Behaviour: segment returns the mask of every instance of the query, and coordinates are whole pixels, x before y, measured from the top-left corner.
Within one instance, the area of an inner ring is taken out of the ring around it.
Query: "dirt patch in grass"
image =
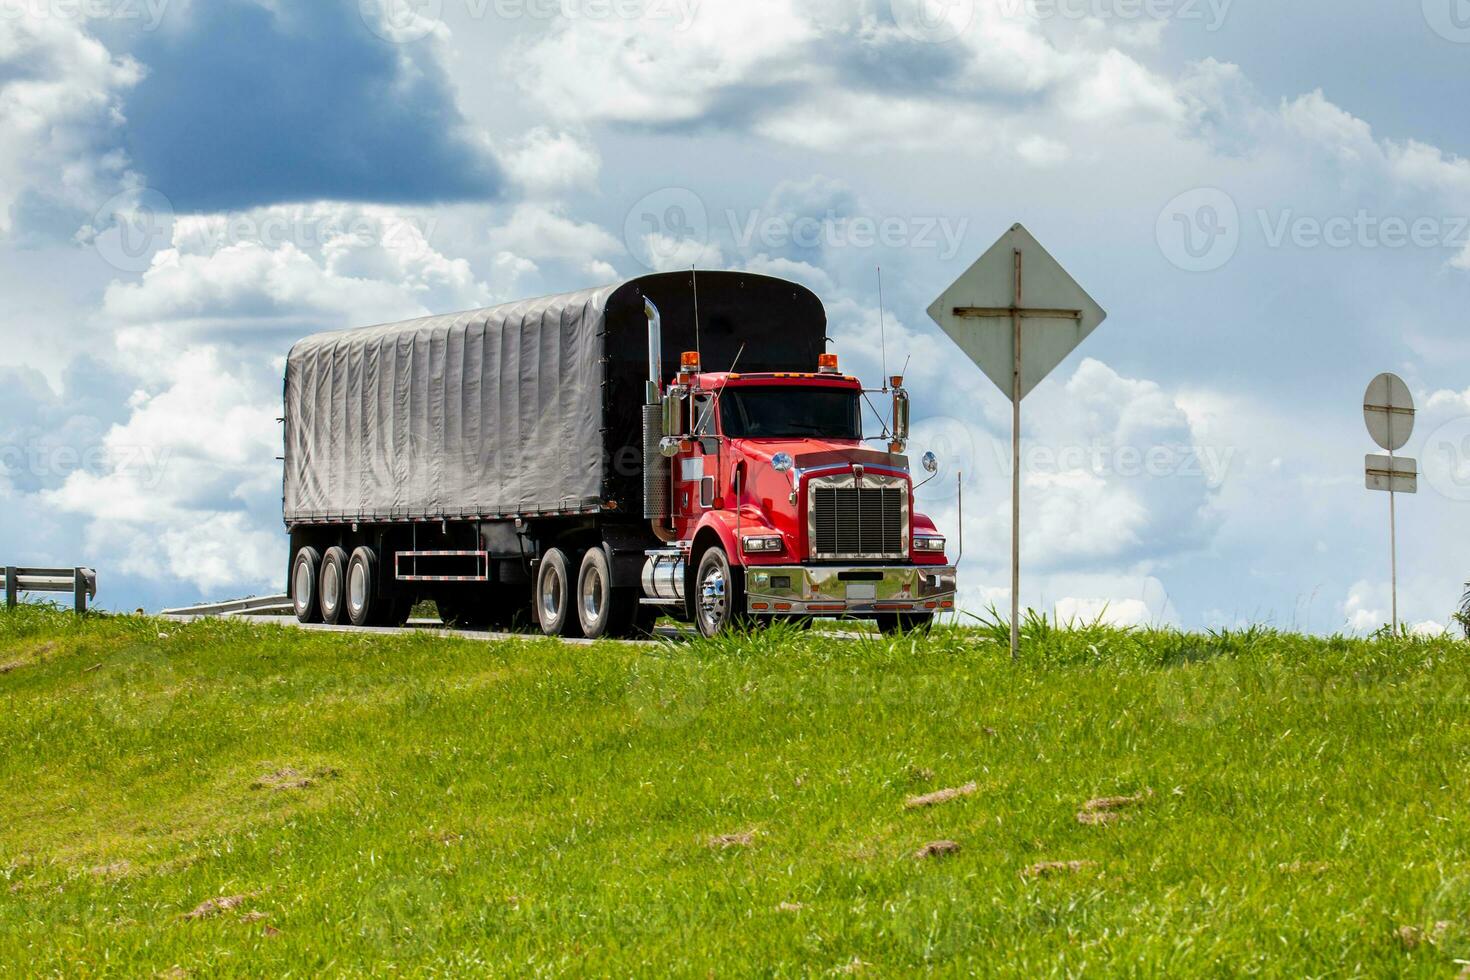
[[[807,907],[804,903],[794,902],[780,902],[777,907],[778,911],[795,913],[803,910]]]
[[[927,807],[950,801],[961,797],[975,794],[978,790],[978,785],[974,781],[959,787],[947,788],[927,794],[909,797],[905,801],[904,805],[906,809],[914,809]]]
[[[1441,920],[1436,922],[1428,928],[1408,925],[1402,926],[1395,931],[1395,935],[1400,944],[1407,950],[1415,949],[1423,945],[1437,946],[1443,939],[1450,926],[1450,922]]]
[[[285,767],[260,777],[251,783],[251,790],[270,790],[274,791],[309,788],[324,780],[338,779],[341,774],[337,768],[321,767],[306,773],[291,767]]]
[[[727,849],[733,847],[749,846],[754,842],[757,832],[753,829],[743,832],[713,836],[707,840],[707,846],[714,849]]]
[[[1284,874],[1318,876],[1324,874],[1331,869],[1331,864],[1325,861],[1309,862],[1297,861],[1293,862],[1277,864],[1277,871]]]
[[[236,895],[208,899],[201,903],[192,910],[182,916],[185,920],[194,921],[210,918],[239,907],[252,896],[246,895]]]
[[[1151,789],[1145,789],[1137,794],[1101,797],[1090,799],[1084,803],[1076,818],[1080,824],[1091,826],[1107,825],[1118,822],[1126,816],[1125,810],[1132,808],[1143,803],[1152,797],[1153,793]]]
[[[103,878],[112,878],[121,877],[131,874],[133,870],[132,864],[126,860],[121,860],[116,862],[90,868],[88,873],[94,877]]]
[[[917,850],[914,856],[918,859],[925,859],[952,856],[960,851],[961,845],[953,840],[940,840],[927,843]]]
[[[8,674],[28,665],[27,662],[22,660],[13,660],[0,663],[0,675]]]
[[[1069,861],[1055,861],[1041,862],[1031,865],[1021,872],[1023,878],[1040,878],[1068,874],[1074,874],[1095,868],[1096,862],[1088,860],[1073,860]]]

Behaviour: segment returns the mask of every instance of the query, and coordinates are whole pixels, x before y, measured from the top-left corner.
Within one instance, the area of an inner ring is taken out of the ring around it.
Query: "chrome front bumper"
[[[820,566],[758,567],[745,569],[746,611],[756,615],[872,615],[884,613],[935,613],[953,610],[956,587],[956,568],[943,566]]]

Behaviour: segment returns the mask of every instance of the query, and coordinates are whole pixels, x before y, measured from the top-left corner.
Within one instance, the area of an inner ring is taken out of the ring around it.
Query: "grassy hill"
[[[927,640],[845,642],[782,630],[747,639],[650,647],[335,635],[215,621],[183,626],[139,617],[77,619],[33,607],[0,614],[0,971],[75,975],[397,973],[679,974],[972,972],[1024,975],[1092,972],[1453,975],[1470,955],[1470,677],[1465,646],[1446,640],[1316,640],[1264,631],[1208,636],[1098,629],[1058,634],[1032,623],[1019,667],[989,631],[939,632]],[[924,807],[905,802],[944,789],[966,790]]]

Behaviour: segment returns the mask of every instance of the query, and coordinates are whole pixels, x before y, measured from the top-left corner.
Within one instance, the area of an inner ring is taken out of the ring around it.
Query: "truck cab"
[[[954,609],[956,571],[946,558],[947,541],[915,506],[913,477],[907,456],[908,396],[897,376],[881,391],[892,399],[892,415],[875,450],[864,439],[864,408],[869,396],[857,378],[840,373],[836,354],[822,354],[814,370],[764,373],[703,372],[697,351],[684,354],[676,379],[660,393],[660,454],[668,460],[668,508],[659,531],[667,546],[648,552],[643,577],[645,603],[679,605],[704,635],[714,635],[735,623],[825,617],[874,619],[885,632],[926,627],[937,613]]]

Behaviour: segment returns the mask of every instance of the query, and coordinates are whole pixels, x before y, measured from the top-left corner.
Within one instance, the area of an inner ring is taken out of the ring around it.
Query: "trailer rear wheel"
[[[384,620],[383,607],[390,604],[378,598],[377,593],[379,586],[379,565],[376,552],[371,548],[363,546],[353,552],[347,566],[345,592],[347,618],[354,627],[377,625]]]
[[[327,550],[322,559],[319,581],[319,599],[322,621],[330,625],[336,625],[341,622],[345,601],[345,585],[348,557],[344,549],[334,546]]]
[[[635,622],[640,611],[641,588],[613,586],[612,567],[605,549],[597,547],[591,549],[584,555],[578,575],[576,596],[577,612],[583,635],[590,639],[629,637],[636,634]]]
[[[293,563],[291,578],[291,590],[294,609],[299,622],[305,624],[319,622],[321,618],[321,612],[318,600],[318,583],[321,559],[318,550],[309,546],[304,546],[298,551]]]
[[[581,636],[581,624],[575,608],[575,581],[571,570],[573,566],[566,553],[559,548],[551,548],[543,555],[537,570],[535,597],[537,617],[543,632],[549,636],[577,637]]]
[[[895,635],[913,632],[927,632],[931,627],[934,618],[932,614],[915,613],[897,613],[895,614],[880,614],[877,618],[877,626],[882,633],[888,635]]]

